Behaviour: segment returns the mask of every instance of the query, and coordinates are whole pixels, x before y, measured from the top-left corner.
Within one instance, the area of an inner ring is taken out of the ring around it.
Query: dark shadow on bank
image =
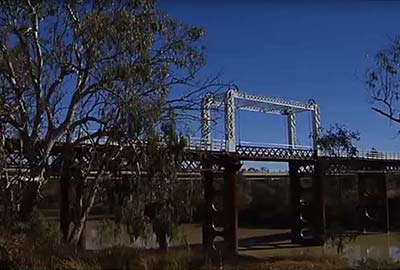
[[[282,233],[263,236],[251,237],[247,238],[243,238],[239,240],[239,250],[267,250],[280,249],[299,248],[311,245],[307,245],[292,243],[292,236],[290,232],[287,233]]]

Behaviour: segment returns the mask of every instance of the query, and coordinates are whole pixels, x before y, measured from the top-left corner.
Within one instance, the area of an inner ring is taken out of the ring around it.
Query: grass
[[[25,247],[9,261],[14,264],[7,264],[0,265],[0,269],[5,270],[18,270],[22,269],[43,270],[93,270],[108,269],[131,270],[218,270],[222,269],[231,270],[240,270],[295,269],[299,270],[314,269],[340,269],[343,265],[341,261],[338,257],[319,257],[309,256],[273,257],[265,259],[261,259],[248,256],[240,256],[235,260],[227,261],[223,261],[222,265],[217,263],[213,265],[208,264],[204,264],[201,249],[190,250],[186,248],[176,248],[172,249],[167,253],[160,252],[156,250],[147,250],[118,246],[93,252],[87,251],[80,251],[64,245],[54,246],[53,245],[45,247],[42,242],[43,248],[34,250],[38,246],[29,243],[35,247],[27,248],[27,242],[24,242]]]
[[[317,256],[308,254],[287,256],[278,256],[263,258],[257,258],[249,256],[240,256],[229,261],[225,261],[221,264],[217,263],[213,265],[203,263],[203,256],[200,249],[174,248],[167,253],[154,250],[148,250],[118,246],[97,251],[82,251],[66,245],[55,245],[45,246],[43,242],[39,244],[43,247],[38,249],[38,245],[27,241],[20,242],[25,246],[19,246],[20,250],[7,260],[5,256],[0,256],[0,270],[101,270],[105,269],[126,270],[239,270],[340,270],[348,269],[357,270],[392,269],[399,269],[400,263],[391,261],[367,260],[358,262],[354,268],[349,268],[344,260],[338,256],[330,255],[321,255]]]
[[[0,239],[2,244],[4,253],[0,257],[0,270],[100,270],[107,269],[130,270],[212,270],[217,269],[236,270],[299,269],[297,270],[314,269],[339,269],[340,264],[338,258],[328,257],[299,256],[285,257],[275,257],[264,259],[256,258],[249,256],[239,256],[238,258],[228,261],[221,260],[222,264],[217,263],[213,265],[204,263],[201,247],[191,249],[186,247],[177,248],[173,248],[167,253],[156,250],[148,250],[121,246],[117,246],[97,251],[82,251],[68,245],[58,244],[48,239],[34,239],[26,236],[6,235],[1,235]]]
[[[5,231],[0,231],[0,270],[103,270],[107,269],[124,270],[244,270],[312,270],[328,270],[351,269],[358,270],[389,269],[400,269],[398,262],[383,260],[364,260],[359,262],[352,268],[348,267],[345,260],[337,255],[314,254],[311,250],[302,254],[274,255],[258,257],[241,255],[230,260],[216,259],[213,264],[205,263],[201,245],[189,245],[178,247],[172,247],[167,253],[152,249],[145,249],[122,246],[116,246],[96,251],[88,251],[80,250],[73,246],[59,243],[58,237],[52,232],[44,230],[31,233],[12,233]]]

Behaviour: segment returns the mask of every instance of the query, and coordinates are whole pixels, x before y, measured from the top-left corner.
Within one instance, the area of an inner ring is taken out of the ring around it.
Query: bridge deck
[[[189,140],[188,149],[191,151],[219,153],[228,153],[235,156],[241,160],[268,161],[277,161],[312,160],[321,159],[356,160],[387,161],[395,162],[400,161],[400,153],[390,152],[380,152],[373,149],[371,150],[360,150],[354,155],[349,155],[345,153],[337,154],[329,153],[331,152],[315,151],[311,146],[279,144],[262,144],[258,143],[242,142],[236,146],[236,150],[233,152],[227,152],[225,145],[225,140],[212,140],[212,142],[206,143],[201,139],[197,138]]]
[[[208,144],[201,140],[195,140],[190,137],[187,147],[187,158],[181,166],[182,170],[201,170],[202,166],[201,161],[203,156],[215,156],[223,159],[228,157],[243,161],[272,161],[279,162],[302,161],[307,162],[322,161],[329,166],[336,166],[338,171],[375,171],[400,172],[400,153],[379,152],[375,150],[363,151],[359,151],[354,155],[350,156],[345,154],[341,155],[334,155],[330,153],[318,151],[314,151],[310,146],[274,144],[264,144],[242,143],[236,146],[235,151],[230,152],[226,151],[225,140],[214,140]],[[18,169],[22,169],[19,164],[6,161],[8,169],[18,166]],[[62,145],[61,142],[58,148],[58,153],[61,151]],[[84,147],[84,145],[77,147]]]

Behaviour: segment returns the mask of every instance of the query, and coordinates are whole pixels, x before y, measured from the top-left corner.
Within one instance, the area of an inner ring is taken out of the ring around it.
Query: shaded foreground
[[[345,263],[337,257],[314,257],[310,256],[292,257],[276,257],[265,259],[260,259],[253,257],[240,255],[237,259],[224,261],[222,259],[219,263],[204,263],[203,257],[200,250],[195,249],[174,249],[167,253],[163,253],[152,250],[142,250],[133,248],[119,247],[115,247],[98,251],[78,251],[66,246],[45,246],[32,243],[31,246],[25,245],[18,250],[7,257],[2,255],[0,269],[5,270],[27,269],[48,270],[52,269],[67,270],[84,270],[117,269],[126,270],[130,269],[147,270],[168,270],[211,269],[324,269],[345,269]]]
[[[101,270],[105,269],[126,270],[136,269],[141,270],[160,270],[233,269],[237,270],[290,269],[304,270],[311,269],[399,269],[399,265],[391,261],[379,261],[373,260],[361,261],[350,267],[345,259],[333,253],[316,253],[310,248],[305,249],[300,253],[287,252],[283,253],[277,253],[264,250],[243,250],[237,258],[226,260],[218,258],[212,262],[204,260],[201,245],[195,243],[173,247],[167,253],[152,249],[146,249],[130,247],[115,246],[98,250],[80,250],[75,247],[68,245],[59,244],[56,236],[49,231],[40,229],[27,233],[10,233],[4,231],[0,233],[0,270],[11,270],[33,269],[42,270]],[[249,236],[245,232],[245,239]]]
[[[241,255],[237,258],[233,260],[221,261],[220,263],[212,264],[204,263],[201,252],[195,249],[178,249],[165,253],[149,250],[144,250],[122,247],[115,247],[95,252],[80,252],[64,246],[50,247],[45,247],[39,248],[35,245],[36,251],[31,247],[24,248],[20,254],[9,261],[5,260],[2,256],[0,267],[3,270],[31,269],[50,270],[56,269],[61,270],[108,270],[112,269],[119,270],[193,270],[223,269],[248,270],[279,270],[294,269],[298,270],[339,269],[398,269],[399,265],[389,262],[370,261],[362,262],[352,268],[348,267],[345,261],[339,257],[330,255],[316,257],[309,255],[272,257],[263,259]]]

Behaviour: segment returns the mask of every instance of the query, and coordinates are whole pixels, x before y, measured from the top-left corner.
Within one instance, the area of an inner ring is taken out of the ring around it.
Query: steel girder
[[[314,152],[313,150],[294,149],[288,148],[278,148],[264,147],[242,146],[236,146],[236,151],[237,155],[244,159],[248,160],[271,161],[276,161],[299,160],[311,160],[315,159]]]
[[[287,116],[288,120],[288,140],[289,148],[292,149],[296,144],[296,116],[294,112],[290,111]]]
[[[311,112],[313,125],[312,135],[313,141],[313,149],[317,150],[317,141],[320,135],[321,130],[319,109],[318,105],[313,102],[306,103],[302,102],[288,100],[280,98],[276,98],[253,95],[240,92],[235,86],[224,93],[211,96],[207,95],[203,100],[202,111],[202,139],[207,142],[211,140],[211,130],[210,126],[211,116],[211,109],[223,106],[225,111],[225,137],[226,143],[225,150],[229,152],[234,152],[236,144],[235,131],[235,114],[236,110],[240,110],[265,113],[270,114],[283,115],[288,117],[288,144],[292,146],[296,144],[296,113],[305,112]]]

